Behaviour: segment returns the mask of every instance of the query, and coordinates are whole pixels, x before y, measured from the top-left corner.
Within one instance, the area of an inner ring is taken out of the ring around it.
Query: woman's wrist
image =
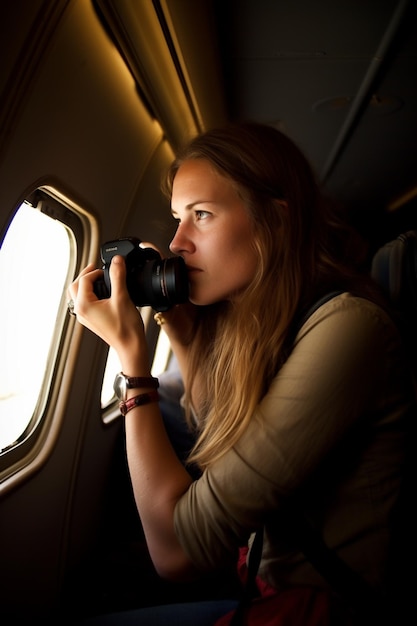
[[[116,350],[120,362],[121,368],[125,376],[130,377],[151,377],[151,368],[148,349],[146,342],[132,342]]]
[[[119,354],[118,354],[122,372],[123,372],[125,376],[132,377],[145,377],[143,378],[151,377],[151,367],[149,363],[148,359],[138,358],[133,358],[131,357],[125,358]]]

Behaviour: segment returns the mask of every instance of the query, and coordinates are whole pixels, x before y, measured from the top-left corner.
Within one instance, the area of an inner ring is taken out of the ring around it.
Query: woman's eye
[[[202,210],[196,210],[195,214],[198,221],[199,220],[203,220],[210,216],[210,213],[206,211]]]

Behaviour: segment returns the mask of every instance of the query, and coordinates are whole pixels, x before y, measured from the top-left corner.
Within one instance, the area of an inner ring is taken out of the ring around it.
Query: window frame
[[[51,454],[60,430],[65,404],[62,397],[62,388],[67,389],[68,385],[62,385],[63,379],[73,371],[75,360],[81,334],[75,327],[75,319],[67,314],[67,297],[64,288],[57,316],[57,321],[51,339],[47,362],[47,367],[36,406],[26,428],[18,440],[0,452],[0,495],[31,475],[43,465]],[[66,284],[70,283],[83,267],[96,259],[98,248],[98,225],[93,213],[86,210],[50,185],[39,185],[25,195],[14,211],[10,224],[23,202],[30,204],[34,209],[62,222],[69,232],[70,244],[70,261],[67,274]]]

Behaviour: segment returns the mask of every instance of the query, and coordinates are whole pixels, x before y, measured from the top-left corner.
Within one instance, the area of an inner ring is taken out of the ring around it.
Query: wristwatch
[[[118,399],[122,401],[126,401],[127,395],[127,390],[137,388],[148,388],[157,389],[159,386],[159,382],[157,378],[151,377],[129,377],[122,373],[124,372],[119,372],[116,376],[114,381],[113,388]]]

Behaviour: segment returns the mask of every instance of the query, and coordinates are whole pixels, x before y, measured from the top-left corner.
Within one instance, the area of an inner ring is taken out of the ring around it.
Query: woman
[[[159,316],[177,358],[185,388],[184,405],[196,442],[187,462],[198,466],[202,475],[195,481],[174,452],[163,425],[152,377],[142,321],[126,290],[124,259],[115,256],[110,269],[111,299],[98,301],[92,289],[101,272],[88,265],[69,289],[78,320],[116,349],[125,375],[141,379],[127,392],[126,435],[128,461],[136,502],[153,562],[161,576],[179,580],[193,579],[203,572],[234,563],[255,532],[264,529],[263,553],[259,569],[258,588],[264,599],[255,601],[250,623],[281,624],[284,617],[292,624],[328,624],[333,591],[302,552],[294,521],[301,513],[345,562],[376,590],[384,589],[391,534],[390,519],[400,489],[406,419],[414,402],[398,331],[382,305],[375,287],[354,266],[344,230],[321,196],[310,167],[298,148],[280,132],[264,125],[244,124],[207,132],[191,141],[171,166],[167,184],[177,231],[169,249],[186,260],[191,301]],[[191,622],[178,616],[179,624],[213,624],[234,605],[193,608]],[[138,624],[174,623],[183,607],[170,608],[160,617],[139,611],[131,618]],[[325,295],[328,300],[305,319],[307,312]]]

